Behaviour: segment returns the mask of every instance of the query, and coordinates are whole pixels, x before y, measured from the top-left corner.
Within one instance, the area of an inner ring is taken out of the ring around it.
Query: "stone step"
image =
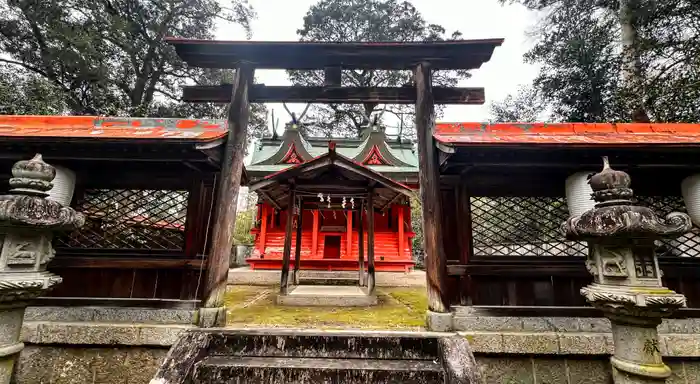
[[[214,356],[203,359],[195,368],[193,382],[199,384],[221,383],[238,384],[351,384],[359,383],[388,384],[411,384],[440,383],[444,382],[444,372],[442,367],[437,361],[415,360],[335,359],[313,358],[257,357],[230,357]]]
[[[327,278],[299,277],[299,285],[314,285],[337,286],[355,286],[359,285],[359,277],[356,276],[355,278],[333,277]]]
[[[317,280],[330,279],[342,279],[353,280],[357,281],[359,278],[359,272],[355,271],[331,271],[309,270],[303,270],[303,269],[299,271],[299,279],[313,279]]]
[[[413,360],[437,360],[439,355],[437,338],[434,334],[426,333],[371,331],[335,331],[280,329],[226,329],[211,335],[208,345],[209,355],[242,357],[246,356],[323,358]]]
[[[300,285],[291,289],[287,295],[277,295],[277,303],[280,305],[309,307],[307,306],[328,307],[366,307],[376,305],[378,301],[376,294],[367,294],[366,290],[356,285],[352,286],[326,285]]]

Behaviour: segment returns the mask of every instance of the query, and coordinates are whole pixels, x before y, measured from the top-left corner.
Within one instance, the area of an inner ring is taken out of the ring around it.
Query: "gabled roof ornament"
[[[298,126],[300,121],[303,119],[307,112],[311,104],[309,103],[308,102],[305,108],[302,112],[298,119],[295,113],[290,111],[287,106],[286,103],[283,103],[283,106],[292,119],[290,124],[287,125],[288,129],[298,130]]]

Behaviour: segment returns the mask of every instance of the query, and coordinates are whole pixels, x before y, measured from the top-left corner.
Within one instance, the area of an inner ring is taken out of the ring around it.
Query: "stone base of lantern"
[[[666,379],[671,376],[672,372],[670,368],[662,362],[657,326],[661,321],[650,323],[645,326],[637,324],[627,324],[618,322],[617,319],[611,319],[611,323],[615,345],[621,345],[625,348],[616,348],[615,354],[610,360],[612,368],[614,383],[621,384],[664,383]]]
[[[667,288],[663,287],[629,286],[620,286],[594,283],[581,289],[581,294],[593,305],[610,315],[617,314],[626,318],[630,321],[638,321],[645,323],[655,318],[661,318],[681,307],[685,307],[686,303],[685,296]]]
[[[28,305],[28,301],[40,296],[62,280],[59,276],[45,271],[37,272],[0,272],[0,324],[4,325],[0,329],[0,384],[9,384],[15,363],[25,345],[20,340],[20,334],[22,327],[25,311]]]
[[[602,310],[611,322],[615,351],[610,360],[612,367],[614,383],[621,384],[663,383],[671,375],[671,369],[663,363],[657,328],[663,318],[679,307],[685,306],[685,297],[665,287],[621,286],[595,283],[581,289],[582,295],[594,306]]]

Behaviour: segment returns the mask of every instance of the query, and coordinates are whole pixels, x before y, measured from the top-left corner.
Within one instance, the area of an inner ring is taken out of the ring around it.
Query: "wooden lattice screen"
[[[187,212],[188,191],[158,190],[94,189],[88,189],[78,201],[75,208],[86,215],[87,219],[86,225],[81,229],[56,239],[56,247],[100,249],[163,250],[179,251],[185,248],[185,224]]]
[[[569,215],[567,206],[564,198],[534,197],[471,197],[471,203],[473,242],[473,256],[584,256],[588,253],[585,243],[566,241],[559,228]]]
[[[472,219],[473,255],[477,257],[500,256],[586,256],[587,250],[586,243],[567,241],[560,231],[560,226],[569,216],[565,198],[537,197],[474,197],[470,199]],[[657,252],[659,256],[700,257],[700,237],[696,228],[694,231],[677,239],[657,242]],[[652,208],[662,217],[671,212],[676,211],[685,212],[685,207],[681,197],[650,197],[644,196],[637,199],[638,204]]]

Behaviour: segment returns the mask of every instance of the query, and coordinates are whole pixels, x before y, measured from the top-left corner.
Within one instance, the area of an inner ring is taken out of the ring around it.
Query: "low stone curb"
[[[495,354],[540,355],[610,355],[614,352],[612,333],[574,332],[486,332],[476,331],[466,332],[462,331],[458,333],[469,341],[474,353]],[[700,357],[700,334],[660,334],[660,349],[663,356],[668,357]]]
[[[25,312],[24,321],[31,321],[46,322],[50,321],[61,322],[80,322],[133,323],[178,324],[194,324],[196,320],[197,310],[193,309],[166,309],[144,308],[120,307],[80,306],[73,307],[55,306],[38,306],[36,307],[28,307]]]
[[[169,347],[173,345],[181,333],[186,330],[195,327],[190,325],[162,325],[140,324],[118,324],[82,322],[78,323],[62,322],[48,322],[30,321],[23,324],[20,340],[28,344],[94,345],[154,346]]]

